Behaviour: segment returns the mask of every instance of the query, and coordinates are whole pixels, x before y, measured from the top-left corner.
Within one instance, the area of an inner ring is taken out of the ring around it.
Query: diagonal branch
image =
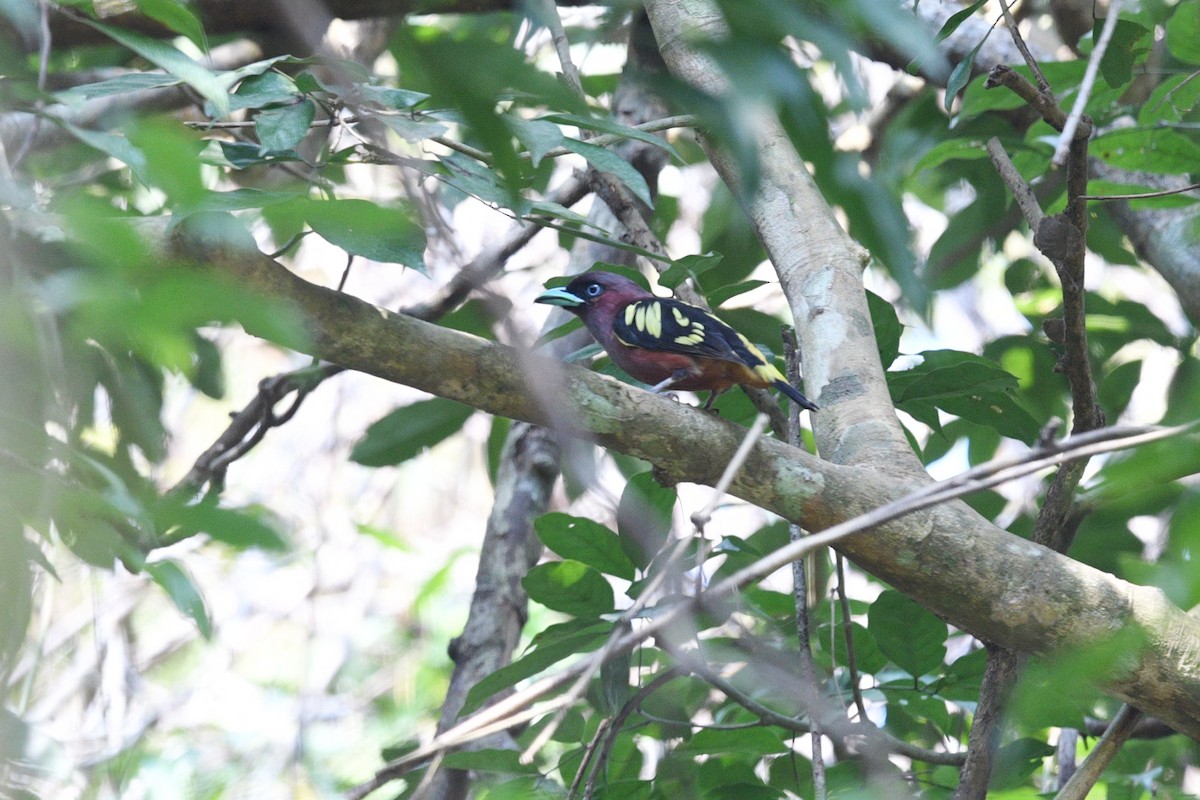
[[[1197,427],[1193,425],[1169,429],[1136,429],[1128,432],[1104,431],[1102,436],[1083,436],[1080,443],[1046,445],[1041,455],[1015,465],[1008,459],[997,459],[954,478],[925,487],[771,553],[691,598],[674,604],[647,620],[641,627],[609,640],[602,650],[486,708],[408,754],[386,765],[374,778],[350,791],[351,800],[357,800],[436,755],[498,731],[531,721],[572,701],[570,695],[560,695],[536,709],[532,704],[563,687],[594,673],[603,660],[626,653],[650,637],[660,637],[691,615],[706,610],[716,612],[726,605],[741,589],[810,552],[843,541],[853,535],[926,508],[1037,470],[1048,460],[1063,460],[1165,438]],[[1186,725],[1191,735],[1200,737],[1200,727],[1193,718]]]
[[[738,426],[593,373],[569,367],[379,308],[307,282],[264,255],[199,248],[191,254],[197,269],[235,281],[242,291],[295,308],[309,322],[310,340],[303,349],[319,358],[466,403],[490,413],[544,424],[556,415],[605,446],[652,461],[671,479],[713,485],[745,433]],[[948,504],[900,523],[883,524],[868,535],[842,539],[838,548],[865,568],[963,629],[1014,649],[1043,651],[1103,640],[1125,625],[1142,633],[1147,647],[1135,669],[1105,680],[1106,690],[1181,729],[1200,735],[1200,678],[1186,661],[1185,639],[1200,649],[1200,622],[1186,617],[1156,589],[1137,587],[1000,530],[961,504]],[[730,487],[730,493],[814,530],[823,530],[876,506],[880,501],[905,496],[912,484],[892,477],[893,473],[834,465],[772,439],[760,439]],[[1049,450],[1039,469],[1069,458]],[[246,319],[247,330],[254,334],[259,323]],[[538,397],[549,397],[552,409],[539,404]]]

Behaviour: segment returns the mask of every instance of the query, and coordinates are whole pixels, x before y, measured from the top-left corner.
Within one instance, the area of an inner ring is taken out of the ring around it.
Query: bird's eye
[[[585,294],[589,297],[597,297],[602,293],[603,287],[598,283],[589,283],[585,289]]]

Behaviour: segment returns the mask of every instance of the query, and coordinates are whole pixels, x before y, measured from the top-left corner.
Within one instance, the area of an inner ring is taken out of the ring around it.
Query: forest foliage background
[[[2,0],[0,61],[0,326],[0,676],[4,681],[0,784],[14,797],[236,797],[357,796],[516,797],[1182,797],[1197,794],[1200,630],[1182,612],[1197,604],[1200,449],[1194,432],[1009,476],[950,505],[873,528],[779,569],[763,559],[886,501],[1001,457],[1028,464],[1068,433],[1110,440],[1197,420],[1199,299],[1200,2],[810,2],[414,3],[42,2]],[[711,308],[802,380],[822,409],[800,423],[769,397],[726,392],[713,416],[538,359],[550,355],[628,382],[566,318],[545,317],[534,296],[597,263]],[[467,742],[457,721],[506,696],[513,707],[489,738]],[[768,431],[741,462],[732,453],[763,410]],[[528,687],[566,670],[584,679],[534,699]],[[711,490],[731,460],[739,469],[726,497]],[[1131,737],[1097,745],[1114,717]]]

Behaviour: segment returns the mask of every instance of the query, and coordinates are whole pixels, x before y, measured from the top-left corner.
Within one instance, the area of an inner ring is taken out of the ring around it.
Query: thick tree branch
[[[520,4],[511,0],[323,0],[322,5],[331,18],[351,20],[436,13],[482,13],[520,9]],[[189,5],[200,19],[207,34],[213,36],[236,33],[270,35],[278,33],[286,24],[287,15],[280,13],[280,2],[244,2],[240,0],[196,0]],[[107,23],[151,36],[170,37],[177,35],[159,22],[141,13],[134,4],[115,0],[98,0],[95,4],[98,16]],[[57,13],[51,16],[51,32],[56,46],[72,46],[103,43],[109,41],[96,30],[62,13]],[[561,5],[588,5],[592,0],[556,0]],[[36,48],[36,43],[24,42],[31,51]]]
[[[819,450],[826,459],[839,463],[886,468],[916,480],[925,474],[907,442],[890,400],[862,284],[862,273],[869,256],[843,231],[778,121],[772,118],[758,123],[760,180],[746,210],[778,273],[794,317],[804,365],[806,390],[823,408],[812,420]],[[665,61],[675,75],[708,94],[720,96],[732,90],[725,76],[696,45],[697,38],[719,40],[725,33],[725,23],[715,5],[707,1],[683,4],[661,0],[648,0],[646,7]],[[703,137],[702,144],[723,180],[736,190],[741,187],[740,170],[734,159]]]
[[[1200,647],[1200,624],[1169,603],[1158,589],[1135,586],[995,528],[961,503],[940,506],[844,540],[838,547],[864,568],[907,593],[954,624],[992,642],[1023,651],[1048,651],[1100,642],[1129,626],[1145,641],[1145,650],[1128,661],[1126,672],[1104,679],[1106,691],[1164,719],[1179,730],[1200,738],[1200,672],[1195,666]],[[744,435],[744,428],[578,368],[568,368],[463,334],[390,312],[306,282],[260,253],[211,251],[191,253],[197,268],[236,282],[241,290],[292,307],[309,321],[311,338],[303,350],[323,359],[469,404],[494,414],[546,424],[567,426],[613,449],[650,460],[672,479],[713,485]],[[913,486],[884,472],[830,464],[773,439],[758,442],[729,492],[817,531],[904,494]]]
[[[1114,218],[1122,233],[1128,237],[1137,255],[1155,268],[1174,290],[1184,310],[1194,327],[1200,328],[1200,248],[1195,247],[1195,232],[1200,222],[1200,206],[1195,205],[1179,208],[1162,208],[1120,201],[1106,204],[1105,209]],[[1092,159],[1092,169],[1094,177],[1118,183],[1178,190],[1191,183],[1186,176],[1167,176],[1148,173],[1135,173],[1117,169],[1096,159]]]

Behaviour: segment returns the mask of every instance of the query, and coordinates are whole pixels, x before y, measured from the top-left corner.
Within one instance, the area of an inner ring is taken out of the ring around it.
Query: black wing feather
[[[669,297],[633,301],[614,319],[614,332],[619,340],[627,345],[665,352],[737,362],[752,366],[765,363],[747,348],[744,339],[731,327],[706,311]]]

